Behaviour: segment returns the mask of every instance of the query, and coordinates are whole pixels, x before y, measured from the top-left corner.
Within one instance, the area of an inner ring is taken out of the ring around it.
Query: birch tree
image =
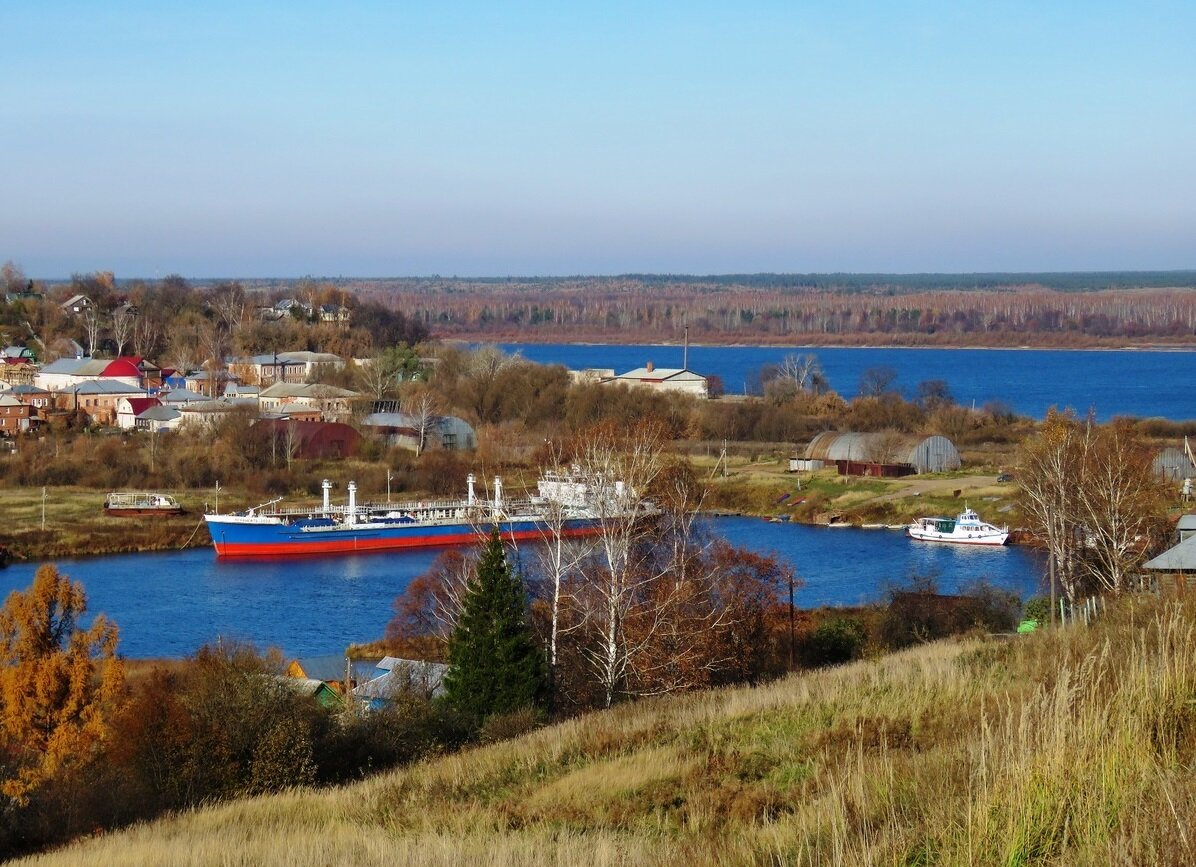
[[[615,701],[637,647],[629,645],[624,627],[638,600],[658,574],[645,549],[651,523],[639,508],[639,498],[652,485],[661,469],[662,430],[656,423],[642,423],[627,433],[610,423],[590,430],[584,437],[581,452],[582,473],[592,488],[591,503],[599,527],[596,537],[596,564],[587,570],[585,618],[597,640],[584,651],[596,675],[607,708]],[[651,629],[641,630],[640,643]]]
[[[568,617],[566,613],[580,611],[575,594],[575,586],[581,566],[593,555],[594,543],[587,537],[574,537],[569,532],[569,518],[574,508],[561,497],[547,500],[541,507],[542,522],[540,526],[541,544],[534,549],[536,568],[549,609],[549,624],[548,647],[550,689],[555,697],[560,659],[560,643],[563,636],[585,627],[584,619]],[[550,443],[552,473],[568,483],[575,480],[584,484],[584,480],[565,471],[563,449]]]
[[[416,435],[416,457],[420,456],[426,447],[429,437],[436,425],[439,418],[439,405],[435,395],[428,388],[419,388],[408,393],[401,402],[401,408],[411,419]]]
[[[130,343],[133,335],[136,318],[126,310],[119,309],[113,313],[110,330],[115,345],[117,357],[123,356],[125,347]]]
[[[1027,440],[1020,451],[1017,474],[1019,480],[1021,509],[1031,530],[1046,544],[1051,571],[1068,598],[1074,601],[1077,595],[1080,571],[1076,562],[1077,540],[1081,530],[1077,491],[1082,469],[1080,442],[1082,431],[1072,411],[1061,412],[1053,407],[1048,413],[1039,433]]]
[[[98,345],[98,339],[102,324],[101,315],[96,307],[92,306],[86,309],[81,316],[84,330],[84,335],[89,356],[94,356]]]
[[[136,317],[135,316],[131,340],[134,354],[143,357],[155,357],[157,354],[156,350],[162,335],[161,323],[151,314],[144,313]]]
[[[1089,424],[1081,441],[1083,453],[1082,474],[1076,487],[1078,514],[1083,524],[1086,570],[1097,586],[1116,594],[1126,590],[1133,570],[1141,561],[1144,553],[1163,540],[1166,533],[1166,507],[1170,492],[1166,484],[1152,471],[1153,454],[1138,440],[1128,423],[1116,422],[1099,428]]]

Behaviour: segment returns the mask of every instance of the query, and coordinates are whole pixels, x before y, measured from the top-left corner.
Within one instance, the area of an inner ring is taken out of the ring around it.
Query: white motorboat
[[[907,531],[911,538],[923,541],[943,542],[964,544],[1001,546],[1005,544],[1009,535],[1008,527],[999,528],[980,519],[977,513],[968,507],[955,518],[931,517],[918,518],[908,526]]]

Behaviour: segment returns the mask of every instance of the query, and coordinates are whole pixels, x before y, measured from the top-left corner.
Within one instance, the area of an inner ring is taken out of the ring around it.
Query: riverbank
[[[1145,342],[1129,342],[1123,337],[1092,337],[1084,335],[1068,343],[1051,342],[1057,335],[1045,333],[1020,335],[1013,341],[996,334],[991,342],[975,341],[960,342],[952,335],[945,335],[940,341],[933,335],[908,335],[908,340],[897,339],[883,342],[851,340],[852,335],[817,335],[802,335],[792,342],[779,342],[775,340],[745,341],[741,335],[727,335],[725,341],[709,335],[688,342],[690,348],[749,349],[771,349],[795,351],[816,351],[822,349],[856,349],[879,350],[894,349],[1020,351],[1048,350],[1052,351],[1169,352],[1196,352],[1196,345],[1187,336],[1169,340],[1161,336]],[[437,340],[447,344],[467,345],[516,343],[550,345],[566,342],[572,345],[601,347],[637,344],[666,348],[677,348],[685,345],[684,338],[660,339],[659,332],[586,333],[582,335],[542,334],[534,331],[502,330],[457,332],[434,335]]]
[[[920,516],[930,514],[955,515],[968,503],[994,524],[1012,523],[1016,514],[1013,504],[1016,487],[997,483],[995,474],[967,472],[891,479],[840,477],[832,470],[798,474],[788,473],[786,460],[731,457],[724,466],[717,458],[698,455],[689,457],[699,479],[709,482],[709,494],[702,510],[712,514],[731,514],[817,525],[903,525]],[[13,563],[100,555],[205,548],[211,541],[201,516],[209,492],[193,491],[175,494],[186,511],[182,516],[108,517],[102,508],[105,490],[74,487],[46,488],[44,530],[42,523],[42,488],[0,488],[0,512],[7,518],[0,532],[0,546],[8,547]]]
[[[184,549],[209,545],[211,540],[202,524],[203,493],[187,492],[177,496],[185,511],[182,515],[166,516],[110,517],[103,513],[104,490],[74,487],[49,487],[45,489],[43,523],[43,488],[0,488],[0,512],[6,517],[0,531],[0,545],[8,548],[13,562],[51,560],[95,555]]]
[[[815,525],[880,526],[908,525],[914,518],[930,515],[954,516],[969,505],[994,524],[1016,524],[1020,519],[1015,503],[1016,485],[998,482],[996,473],[967,471],[890,479],[838,476],[833,468],[811,473],[788,473],[786,461],[731,460],[726,468],[716,460],[700,457],[693,459],[699,473],[710,477],[710,494],[703,507],[714,513],[728,513]]]

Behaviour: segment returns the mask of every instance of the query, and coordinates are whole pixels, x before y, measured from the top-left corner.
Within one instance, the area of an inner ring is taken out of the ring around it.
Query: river
[[[1091,407],[1102,421],[1120,415],[1181,420],[1196,419],[1196,392],[1189,384],[1196,380],[1196,351],[1132,350],[1040,350],[690,346],[688,367],[702,374],[720,376],[728,393],[742,393],[755,387],[762,366],[779,362],[786,354],[813,352],[818,358],[832,388],[848,399],[856,394],[862,373],[870,367],[889,366],[897,372],[896,386],[908,396],[915,396],[919,382],[937,379],[945,380],[957,402],[966,406],[1000,400],[1020,414],[1040,419],[1051,406],[1070,407],[1085,415]],[[683,347],[675,345],[511,344],[501,344],[502,348],[541,363],[559,363],[573,369],[614,368],[619,374],[653,361],[658,368],[682,366]]]
[[[347,644],[380,638],[390,618],[394,598],[435,560],[440,551],[428,550],[367,555],[256,560],[218,560],[210,548],[61,560],[58,567],[87,588],[90,612],[104,612],[121,628],[121,653],[133,658],[184,656],[218,637],[251,641],[261,647],[278,646],[291,656],[341,652]],[[886,587],[916,574],[934,576],[941,591],[948,592],[982,578],[1025,597],[1038,592],[1043,567],[1037,553],[1021,547],[986,549],[910,542],[901,532],[769,523],[759,518],[713,518],[712,529],[733,543],[758,552],[775,553],[794,566],[804,583],[795,596],[798,606],[849,605],[880,599]],[[30,584],[36,565],[17,564],[0,571],[0,589],[4,594]]]

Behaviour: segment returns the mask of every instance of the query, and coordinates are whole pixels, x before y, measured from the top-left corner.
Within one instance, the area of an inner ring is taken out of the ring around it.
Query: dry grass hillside
[[[891,864],[1186,864],[1196,862],[1196,773],[1196,605],[1128,601],[1095,626],[1008,640],[980,639],[929,645],[880,659],[793,677],[761,687],[732,689],[630,704],[546,728],[525,737],[436,759],[335,791],[301,791],[205,809],[102,837],[30,860],[39,865],[348,864]]]

